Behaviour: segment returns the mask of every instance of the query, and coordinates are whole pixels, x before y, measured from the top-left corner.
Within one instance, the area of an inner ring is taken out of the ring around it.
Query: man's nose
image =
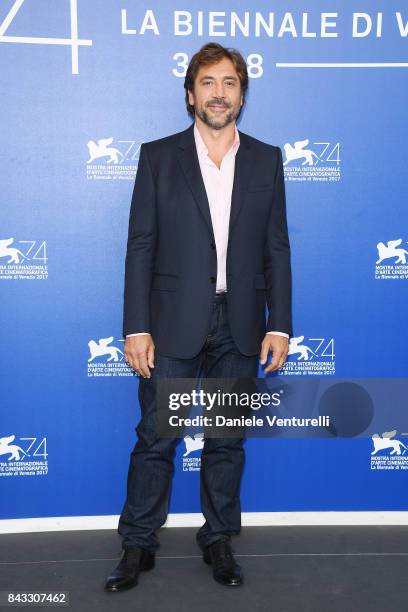
[[[216,84],[215,91],[215,96],[219,98],[224,98],[225,95],[224,86],[223,84]]]

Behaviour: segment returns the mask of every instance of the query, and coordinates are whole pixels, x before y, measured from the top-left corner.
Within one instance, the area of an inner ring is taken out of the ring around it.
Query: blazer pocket
[[[254,283],[255,289],[266,289],[265,277],[264,274],[256,274],[254,278]]]
[[[155,273],[153,273],[152,285],[152,289],[155,290],[173,291],[177,290],[179,283],[179,277],[175,275]]]
[[[257,185],[250,185],[247,190],[249,192],[268,191],[273,190],[273,185],[269,184],[261,184]]]

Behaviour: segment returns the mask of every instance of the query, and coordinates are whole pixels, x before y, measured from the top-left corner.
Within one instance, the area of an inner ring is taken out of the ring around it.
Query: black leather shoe
[[[234,561],[233,552],[230,544],[228,541],[220,540],[206,547],[203,552],[203,559],[207,564],[212,565],[214,579],[224,585],[233,586],[238,586],[242,584],[243,580],[242,568]]]
[[[130,545],[123,548],[122,556],[119,563],[112,573],[107,579],[105,586],[105,590],[114,592],[130,588],[137,585],[140,571],[152,569],[155,564],[155,553],[136,545]]]

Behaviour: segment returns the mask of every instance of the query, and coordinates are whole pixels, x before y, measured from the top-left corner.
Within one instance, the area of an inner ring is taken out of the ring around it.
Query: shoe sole
[[[224,582],[214,577],[214,578],[216,581],[224,586],[230,586],[234,587],[236,586],[240,586],[243,584],[243,580],[242,580],[238,582],[233,582],[227,583],[229,582]]]
[[[138,582],[137,579],[135,582],[124,586],[118,587],[106,587],[104,588],[105,592],[118,592],[127,590],[135,586],[137,586]]]

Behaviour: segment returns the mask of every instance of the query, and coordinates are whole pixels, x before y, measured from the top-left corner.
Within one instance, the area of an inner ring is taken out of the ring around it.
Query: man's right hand
[[[151,334],[145,335],[127,337],[125,341],[124,352],[125,359],[128,364],[142,376],[146,378],[150,378],[150,372],[149,368],[154,368],[154,350],[155,346]]]

